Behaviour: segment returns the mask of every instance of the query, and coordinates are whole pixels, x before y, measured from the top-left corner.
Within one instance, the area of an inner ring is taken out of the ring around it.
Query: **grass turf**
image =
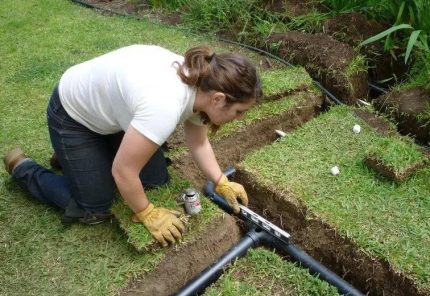
[[[4,0],[0,6],[0,92],[0,145],[0,151],[2,155],[12,147],[21,146],[28,155],[43,165],[48,166],[48,160],[52,152],[47,131],[45,111],[50,93],[63,72],[70,66],[117,48],[135,43],[158,44],[180,53],[192,46],[205,43],[220,51],[233,51],[233,47],[221,45],[209,38],[197,37],[171,27],[133,18],[102,15],[93,10],[86,9],[69,1],[37,0],[22,1]],[[113,222],[90,227],[78,225],[63,227],[59,221],[61,213],[29,198],[10,178],[4,170],[0,170],[0,260],[2,264],[0,271],[0,295],[104,295],[111,294],[124,285],[128,279],[142,272],[152,270],[163,256],[164,250],[151,253],[139,254],[128,244],[126,234]]]
[[[334,227],[337,231],[354,240],[363,251],[388,261],[396,271],[408,274],[414,279],[418,287],[426,290],[430,289],[430,182],[430,167],[419,170],[407,181],[401,184],[395,184],[387,180],[376,178],[376,173],[366,167],[363,161],[366,148],[381,137],[364,122],[353,115],[346,106],[335,107],[269,146],[262,149],[246,157],[240,166],[255,177],[255,182],[267,185],[280,191],[288,191],[303,202],[310,211]],[[330,175],[330,168],[338,164],[341,173],[337,176]],[[359,135],[352,132],[352,126],[357,123],[362,126],[362,131]]]
[[[418,169],[426,165],[427,158],[420,149],[419,146],[414,143],[411,138],[397,136],[399,137],[383,137],[379,138],[366,149],[366,163],[370,169],[374,169],[386,177],[398,182],[402,182],[406,179]]]
[[[286,295],[295,296],[306,295],[310,296],[327,295],[339,295],[336,289],[328,284],[309,274],[308,270],[299,267],[295,264],[284,260],[276,254],[270,251],[260,248],[258,249],[250,249],[245,257],[240,259],[214,284],[207,289],[204,295],[209,296],[221,295],[225,296],[242,295],[247,295],[251,296],[258,295]]]
[[[120,197],[113,207],[112,212],[119,222],[121,228],[128,234],[128,240],[135,248],[138,252],[150,251],[156,248],[158,245],[151,235],[142,223],[133,223],[131,220],[132,211],[124,202]],[[188,181],[181,179],[176,171],[170,170],[171,179],[168,185],[149,191],[151,201],[154,205],[176,210],[183,213],[185,212],[183,206],[180,205],[180,197],[185,189],[192,186]],[[200,193],[202,209],[198,214],[186,217],[187,232],[178,246],[185,244],[191,239],[211,221],[217,217],[222,217],[222,211]]]

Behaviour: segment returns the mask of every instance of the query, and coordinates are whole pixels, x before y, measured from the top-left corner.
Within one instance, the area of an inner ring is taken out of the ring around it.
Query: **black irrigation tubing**
[[[113,10],[96,6],[85,1],[77,0],[70,0],[73,2],[85,7],[93,9],[98,10],[112,14],[116,15],[121,16],[133,17],[134,16],[126,13],[120,13]]]
[[[381,94],[385,94],[389,91],[388,90],[372,82],[368,82],[368,84],[369,88],[370,88],[377,91]]]

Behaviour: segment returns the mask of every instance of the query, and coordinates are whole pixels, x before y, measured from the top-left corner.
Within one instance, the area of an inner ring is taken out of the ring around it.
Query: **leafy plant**
[[[386,11],[394,15],[394,12],[397,11],[396,21],[392,27],[378,34],[367,39],[359,45],[362,46],[379,40],[385,38],[384,50],[390,51],[394,46],[395,42],[392,41],[391,34],[397,31],[404,30],[411,33],[406,37],[407,42],[404,62],[407,63],[414,47],[416,47],[422,52],[426,53],[430,51],[429,46],[428,38],[430,30],[430,3],[426,0],[421,1],[417,0],[413,1],[407,0],[409,1],[385,1],[384,3]],[[399,35],[398,39],[402,39]]]

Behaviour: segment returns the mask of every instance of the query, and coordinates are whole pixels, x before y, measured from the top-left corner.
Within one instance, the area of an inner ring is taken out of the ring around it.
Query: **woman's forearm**
[[[192,156],[197,165],[206,177],[206,178],[215,183],[221,178],[222,172],[216,159],[216,157],[207,136],[207,127],[203,126],[197,126],[187,122],[185,124],[185,136],[187,145],[189,148]]]
[[[137,175],[130,173],[125,172],[120,169],[114,170],[113,169],[113,174],[116,184],[121,195],[127,204],[132,210],[135,213],[139,212],[143,210],[148,206],[149,202],[138,174]]]
[[[202,144],[196,147],[190,147],[191,154],[198,167],[209,180],[215,183],[221,178],[222,172],[218,163],[215,155],[211,145],[208,139]]]

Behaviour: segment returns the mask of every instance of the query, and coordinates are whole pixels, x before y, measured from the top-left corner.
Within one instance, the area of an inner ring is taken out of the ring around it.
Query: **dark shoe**
[[[61,220],[62,225],[69,225],[77,223],[92,225],[101,223],[105,221],[111,217],[111,213],[109,212],[92,213],[87,210],[81,208],[77,204],[72,198],[69,203]]]
[[[85,224],[90,225],[94,225],[102,223],[107,220],[111,217],[111,213],[107,212],[101,213],[96,213],[84,212],[82,217],[76,217],[63,215],[61,222],[64,225],[69,225],[77,223]]]
[[[18,163],[23,160],[27,158],[27,157],[24,153],[21,148],[15,148],[7,153],[4,157],[3,159],[6,171],[10,174],[12,174],[12,172]]]
[[[61,171],[62,169],[61,165],[55,153],[54,152],[50,159],[50,165],[52,169],[56,170]]]

